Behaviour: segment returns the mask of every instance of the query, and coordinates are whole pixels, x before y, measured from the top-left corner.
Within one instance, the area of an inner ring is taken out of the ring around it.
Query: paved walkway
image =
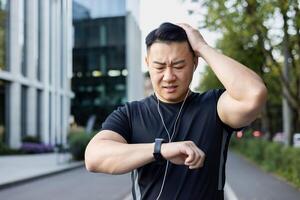
[[[229,152],[228,157],[227,170],[227,177],[226,179],[230,186],[231,194],[232,198],[228,198],[228,200],[234,199],[237,200],[300,200],[300,191],[287,183],[273,175],[262,170],[257,166],[251,162],[247,160],[240,155],[234,152]]]
[[[6,156],[0,156],[0,189],[6,187],[10,186],[17,183],[23,182],[40,177],[52,174],[57,173],[85,165],[83,161],[71,161],[71,154],[63,154],[49,153],[47,154],[20,155]]]

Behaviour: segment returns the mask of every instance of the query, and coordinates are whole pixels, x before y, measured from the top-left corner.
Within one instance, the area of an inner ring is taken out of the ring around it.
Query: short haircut
[[[186,33],[184,29],[177,25],[168,22],[164,22],[166,23],[162,23],[157,29],[155,29],[148,34],[145,41],[147,49],[148,51],[149,49],[153,43],[158,42],[187,42],[192,53],[194,54],[194,52],[188,40],[187,34]]]

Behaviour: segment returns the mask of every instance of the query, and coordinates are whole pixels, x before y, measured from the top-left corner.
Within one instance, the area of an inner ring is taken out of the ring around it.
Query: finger
[[[199,156],[195,163],[193,163],[190,167],[190,169],[193,169],[202,167],[204,163],[205,157],[205,153],[202,151],[197,147],[195,148],[197,152],[197,153]]]
[[[198,162],[201,158],[201,155],[199,151],[198,151],[196,146],[194,144],[191,148],[195,155],[194,156],[193,160],[187,163],[188,165],[192,166],[198,163]]]
[[[197,162],[198,167],[203,167],[205,159],[205,154],[202,150],[198,149],[200,155],[200,159],[198,164]]]
[[[189,164],[194,160],[196,152],[195,154],[194,150],[190,147],[187,147],[186,152],[188,156],[185,161],[185,164],[188,165]]]
[[[187,28],[191,28],[191,26],[189,24],[185,23],[177,23],[176,25]]]

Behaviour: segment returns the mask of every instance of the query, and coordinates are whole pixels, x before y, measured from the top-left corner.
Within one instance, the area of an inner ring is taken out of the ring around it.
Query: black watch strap
[[[161,154],[161,147],[162,143],[165,143],[165,140],[162,138],[156,138],[155,141],[154,150],[153,155],[156,161],[161,162],[165,161],[164,157]]]

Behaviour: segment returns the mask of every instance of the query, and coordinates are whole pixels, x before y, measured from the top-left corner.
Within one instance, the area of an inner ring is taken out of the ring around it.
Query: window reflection
[[[0,80],[0,142],[4,142],[5,138],[5,114],[6,110],[5,109],[5,84],[4,82]]]
[[[125,30],[125,17],[119,16],[121,17],[111,17],[92,19],[87,19],[74,21],[75,39],[75,46],[73,50],[73,69],[72,90],[75,94],[75,97],[72,101],[72,113],[74,116],[77,124],[85,126],[87,121],[92,115],[96,116],[97,126],[101,125],[106,116],[119,106],[125,103],[126,99],[126,80],[127,72],[126,67],[125,45],[126,39],[124,34]],[[93,127],[97,129],[98,127]]]
[[[2,70],[6,69],[6,40],[7,22],[8,13],[7,10],[7,1],[5,0],[0,0],[0,69]]]

